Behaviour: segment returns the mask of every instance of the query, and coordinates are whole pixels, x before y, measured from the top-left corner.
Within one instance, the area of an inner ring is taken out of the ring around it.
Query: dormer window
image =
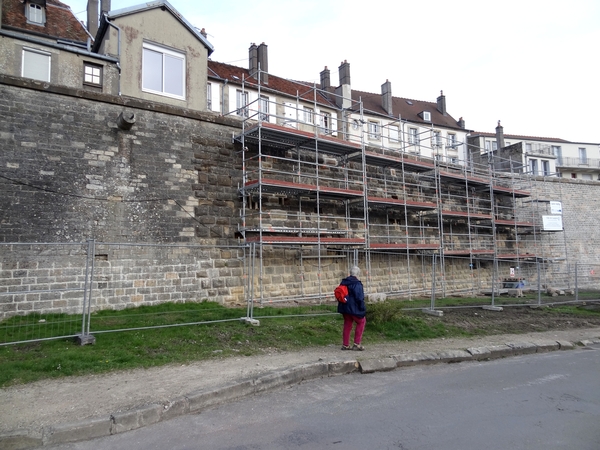
[[[431,113],[427,111],[423,111],[422,114],[423,120],[429,122],[431,122]]]
[[[45,12],[45,1],[35,0],[31,0],[26,2],[25,7],[25,13],[28,23],[39,25],[44,25],[46,21]]]

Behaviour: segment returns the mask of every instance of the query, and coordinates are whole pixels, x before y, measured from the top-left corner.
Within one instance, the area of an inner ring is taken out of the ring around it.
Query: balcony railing
[[[586,168],[600,168],[600,159],[586,158],[568,157],[557,158],[556,165],[558,167]]]

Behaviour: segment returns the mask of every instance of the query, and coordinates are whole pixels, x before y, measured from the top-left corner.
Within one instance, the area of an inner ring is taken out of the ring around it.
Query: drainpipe
[[[108,24],[109,25],[116,29],[118,34],[118,47],[117,66],[119,75],[118,84],[118,95],[121,96],[121,67],[120,63],[121,49],[121,30],[118,26],[114,24],[108,19],[108,16],[105,12],[104,17]]]

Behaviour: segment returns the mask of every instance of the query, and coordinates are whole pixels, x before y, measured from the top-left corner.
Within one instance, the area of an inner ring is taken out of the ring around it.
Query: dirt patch
[[[554,330],[561,330],[596,327],[600,327],[600,314],[596,315],[591,314],[579,315],[560,312],[551,307],[532,308],[528,307],[503,307],[503,311],[493,311],[475,308],[453,309],[444,310],[444,315],[440,318],[427,318],[428,321],[441,320],[445,325],[457,327],[471,333],[484,334],[498,334],[513,333],[518,334]],[[594,309],[599,305],[591,304],[581,308]]]

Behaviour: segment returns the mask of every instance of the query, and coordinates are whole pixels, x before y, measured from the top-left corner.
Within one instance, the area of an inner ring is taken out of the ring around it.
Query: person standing
[[[340,284],[345,285],[348,290],[347,303],[338,302],[338,313],[342,314],[344,319],[343,334],[343,343],[342,350],[356,350],[360,351],[365,350],[361,343],[363,333],[366,323],[366,308],[364,298],[364,292],[362,283],[358,278],[360,270],[357,266],[353,266],[350,271],[350,276],[342,280]],[[350,348],[350,337],[354,323],[356,326],[354,332],[354,344]]]

